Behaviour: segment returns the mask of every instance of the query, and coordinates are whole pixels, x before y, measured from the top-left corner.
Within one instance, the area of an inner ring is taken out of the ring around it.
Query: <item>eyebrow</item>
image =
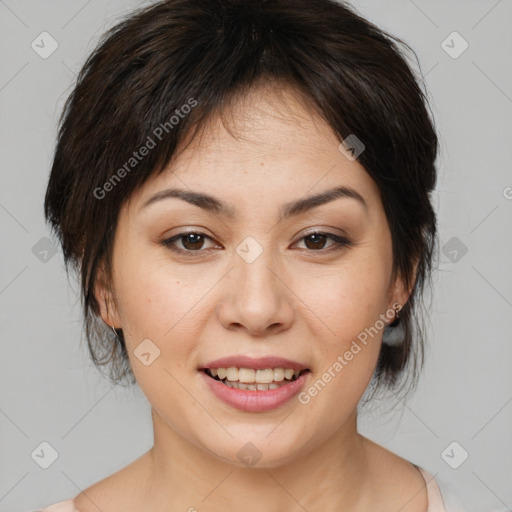
[[[231,218],[235,216],[235,210],[232,206],[225,202],[205,193],[197,192],[176,188],[171,188],[160,191],[147,200],[141,207],[139,211],[155,203],[165,199],[173,198],[177,198],[199,207],[209,212]],[[280,211],[279,221],[295,216],[332,201],[341,198],[349,198],[357,200],[368,212],[368,206],[362,195],[355,190],[345,186],[341,186],[335,188],[329,189],[318,194],[299,199],[285,204]]]

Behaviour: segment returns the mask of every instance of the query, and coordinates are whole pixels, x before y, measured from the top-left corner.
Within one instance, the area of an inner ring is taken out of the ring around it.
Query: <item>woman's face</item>
[[[373,373],[381,345],[383,326],[393,320],[392,307],[395,302],[404,304],[407,298],[399,282],[391,282],[392,260],[391,237],[377,187],[363,167],[340,151],[338,139],[323,120],[306,110],[290,90],[285,94],[286,103],[265,89],[255,89],[234,109],[230,125],[234,138],[217,118],[162,174],[147,181],[120,212],[113,255],[115,308],[101,309],[104,321],[123,330],[132,367],[139,385],[152,405],[159,429],[166,430],[219,459],[241,466],[248,464],[245,454],[260,458],[257,465],[271,467],[289,462],[316,448],[339,431],[353,432],[356,407]],[[271,379],[276,390],[235,390],[205,374],[203,368],[242,367],[250,371],[228,370],[228,377],[249,381]],[[296,383],[283,386],[282,373],[273,368],[294,369],[294,364],[276,361],[212,363],[229,356],[254,358],[285,358],[307,370]],[[363,200],[339,194],[323,200],[303,202],[313,197],[341,187],[355,191]],[[150,201],[156,194],[173,188],[189,194],[189,199],[168,196]],[[208,195],[215,199],[199,199],[191,194]],[[251,371],[258,368],[271,368],[271,373]],[[100,298],[105,290],[96,288]]]

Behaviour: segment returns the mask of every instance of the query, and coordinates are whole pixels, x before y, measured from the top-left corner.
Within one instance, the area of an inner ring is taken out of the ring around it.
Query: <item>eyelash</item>
[[[305,249],[314,253],[324,253],[336,251],[352,245],[354,244],[345,237],[338,236],[331,233],[318,231],[314,231],[309,233],[308,233],[299,239],[299,242],[312,235],[318,235],[325,236],[329,239],[333,240],[336,243],[325,249]],[[206,251],[203,249],[193,250],[181,249],[175,246],[174,243],[184,237],[191,234],[203,236],[206,239],[213,240],[210,236],[198,231],[190,231],[186,232],[182,232],[162,241],[161,244],[172,251],[181,254],[191,255],[195,253],[201,253]]]

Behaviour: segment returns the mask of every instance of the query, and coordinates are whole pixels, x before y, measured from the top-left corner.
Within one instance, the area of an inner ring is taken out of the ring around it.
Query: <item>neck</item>
[[[364,438],[357,433],[357,418],[355,410],[345,424],[328,439],[305,455],[286,464],[276,467],[260,468],[256,467],[246,468],[220,460],[213,454],[191,443],[166,424],[153,408],[154,444],[148,455],[150,485],[147,495],[155,511],[160,507],[175,510],[234,510],[279,512],[283,510],[333,510],[333,504],[337,510],[363,510],[361,497],[369,493],[369,466],[364,444]]]

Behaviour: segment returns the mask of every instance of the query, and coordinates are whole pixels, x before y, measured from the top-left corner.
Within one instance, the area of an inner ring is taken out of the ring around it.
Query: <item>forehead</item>
[[[252,89],[244,96],[233,102],[220,113],[211,117],[205,124],[202,130],[166,168],[161,174],[151,177],[130,201],[137,210],[156,192],[169,187],[177,187],[198,191],[225,198],[230,203],[240,202],[240,198],[264,197],[267,201],[273,198],[282,203],[302,195],[307,195],[340,185],[358,189],[370,205],[377,201],[378,188],[364,168],[357,160],[349,160],[339,149],[340,141],[332,129],[302,96],[292,89],[273,89],[269,86],[260,86]]]
[[[238,162],[251,162],[255,159],[271,159],[282,154],[295,155],[303,159],[313,156],[317,157],[324,153],[327,158],[331,151],[337,147],[337,139],[331,128],[315,111],[310,103],[291,87],[273,87],[268,83],[251,88],[248,93],[231,102],[221,111],[208,120],[202,133],[192,141],[183,160],[190,159],[220,160],[227,162],[231,156]]]

